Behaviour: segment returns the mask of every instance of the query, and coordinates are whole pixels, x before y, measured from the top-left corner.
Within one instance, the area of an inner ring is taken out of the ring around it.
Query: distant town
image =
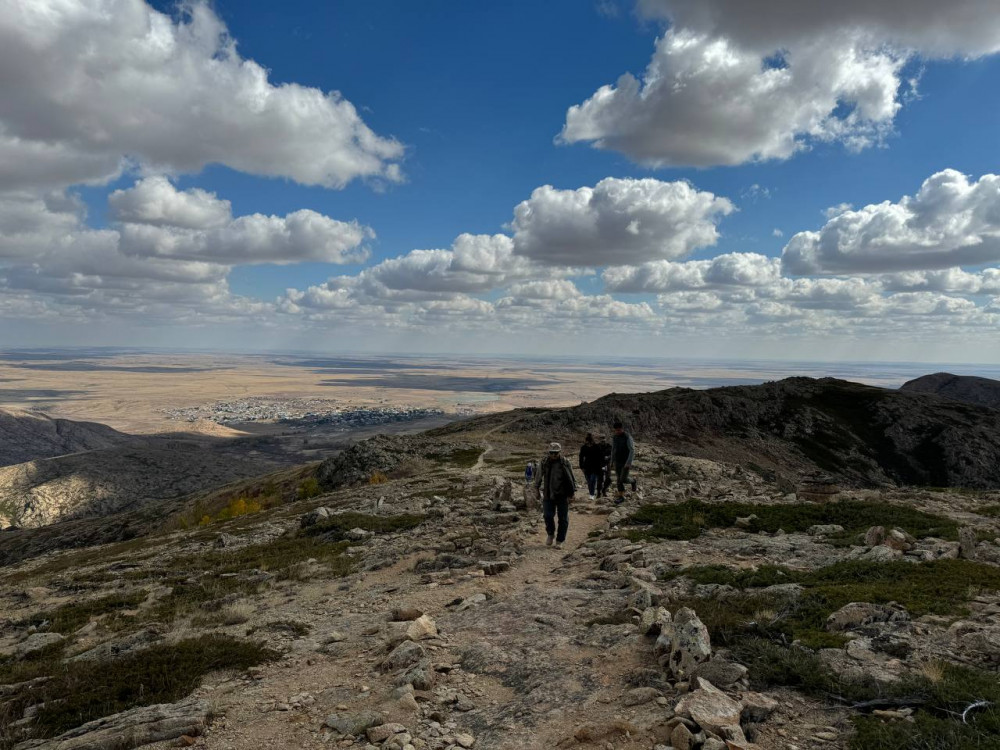
[[[243,399],[217,402],[213,404],[162,410],[170,420],[191,422],[205,420],[228,426],[251,423],[284,423],[300,426],[313,426],[324,425],[345,429],[414,420],[443,415],[444,410],[433,408],[419,408],[394,405],[348,406],[326,399],[285,399],[269,397],[251,397]]]

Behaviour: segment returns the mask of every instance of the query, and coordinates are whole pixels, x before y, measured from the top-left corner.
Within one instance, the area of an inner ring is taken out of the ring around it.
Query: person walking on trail
[[[561,455],[561,445],[553,441],[549,447],[548,455],[540,464],[535,480],[535,488],[544,487],[542,494],[543,515],[547,534],[546,546],[552,546],[555,541],[555,549],[562,549],[568,530],[569,503],[576,493],[576,481],[569,461]],[[558,513],[558,529],[556,525],[556,517]]]
[[[632,436],[625,431],[621,421],[614,421],[614,436],[612,440],[612,459],[615,470],[617,483],[617,494],[614,502],[617,506],[624,502],[624,494],[625,486],[629,481],[629,472],[633,464],[635,453],[635,448]]]
[[[586,480],[588,487],[589,499],[594,500],[598,487],[603,466],[601,451],[592,434],[587,432],[585,441],[580,450],[579,457],[579,466]]]
[[[611,480],[610,476],[613,450],[611,444],[607,442],[605,435],[601,435],[596,438],[596,451],[600,458],[600,465],[597,491],[597,495],[601,497],[606,497],[611,485]]]

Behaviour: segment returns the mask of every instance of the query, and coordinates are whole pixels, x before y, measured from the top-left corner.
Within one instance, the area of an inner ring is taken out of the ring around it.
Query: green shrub
[[[870,527],[876,525],[901,528],[918,538],[931,536],[957,540],[958,524],[950,519],[897,505],[859,501],[846,501],[823,503],[758,504],[734,502],[708,503],[698,500],[689,500],[679,504],[642,506],[626,522],[647,528],[631,532],[633,539],[652,538],[680,540],[694,539],[707,529],[733,527],[738,517],[758,516],[745,528],[749,532],[803,532],[815,525],[837,524],[845,528],[843,533],[826,539],[835,544],[849,544]]]
[[[40,705],[34,721],[29,725],[30,739],[50,738],[95,719],[139,706],[176,702],[196,688],[205,674],[218,669],[244,669],[278,658],[278,654],[258,644],[218,635],[207,635],[170,644],[162,644],[105,662],[82,661],[56,664],[47,681],[28,690],[20,691],[0,709],[0,726],[8,726],[10,717],[19,717],[27,705]]]
[[[67,603],[53,610],[38,613],[22,621],[23,626],[40,625],[45,621],[49,621],[49,630],[63,634],[71,634],[87,623],[93,618],[123,609],[131,609],[142,603],[147,598],[147,592],[143,590],[127,594],[115,594],[93,600]]]
[[[312,498],[321,494],[322,492],[316,477],[308,477],[299,484],[297,491],[298,499],[303,500]]]
[[[321,536],[329,540],[338,540],[343,539],[346,532],[357,528],[376,533],[388,533],[412,529],[420,525],[424,521],[424,516],[408,514],[378,516],[351,512],[336,514],[321,522],[305,528],[302,532],[307,536]]]

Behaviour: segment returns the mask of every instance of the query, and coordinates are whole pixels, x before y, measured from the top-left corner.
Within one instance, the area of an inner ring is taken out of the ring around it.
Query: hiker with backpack
[[[547,457],[541,461],[534,482],[535,488],[543,487],[542,494],[543,517],[547,534],[546,546],[552,546],[554,542],[556,549],[562,549],[568,530],[569,516],[569,503],[576,493],[576,481],[569,461],[561,455],[561,445],[554,441],[549,447]],[[558,514],[558,527],[555,525]]]
[[[623,503],[625,486],[629,481],[629,473],[635,457],[635,446],[632,436],[624,430],[621,420],[616,420],[613,425],[614,431],[614,436],[612,440],[612,459],[615,470],[617,482],[617,492],[614,504],[619,505]]]
[[[587,433],[585,441],[580,450],[579,457],[579,465],[588,485],[589,499],[594,500],[599,488],[599,484],[604,463],[601,449],[591,433]]]

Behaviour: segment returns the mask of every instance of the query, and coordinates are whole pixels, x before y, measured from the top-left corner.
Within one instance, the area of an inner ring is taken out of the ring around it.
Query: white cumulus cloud
[[[948,169],[928,177],[914,196],[905,196],[896,203],[884,202],[837,213],[818,231],[799,232],[790,239],[783,251],[783,268],[787,273],[803,275],[816,274],[872,273],[940,269],[1000,261],[1000,176],[988,174],[973,182],[958,171]]]
[[[901,102],[904,65],[913,58],[975,57],[1000,51],[1000,14],[989,0],[863,2],[829,3],[784,1],[751,4],[739,0],[640,0],[641,9],[672,23],[658,40],[651,61],[640,79],[628,73],[568,110],[560,141],[568,143],[589,142],[597,147],[621,151],[634,160],[652,166],[692,166],[735,165],[755,160],[786,159],[815,141],[839,141],[854,151],[880,141],[890,131]]]
[[[364,122],[353,105],[339,94],[291,83],[272,84],[265,67],[241,56],[223,24],[204,0],[179,3],[177,19],[158,12],[142,0],[0,0],[0,190],[60,187],[83,182],[103,182],[115,176],[129,160],[163,171],[196,171],[213,162],[256,175],[290,178],[300,183],[338,188],[359,177],[398,180],[403,147],[394,139],[378,136]]]

